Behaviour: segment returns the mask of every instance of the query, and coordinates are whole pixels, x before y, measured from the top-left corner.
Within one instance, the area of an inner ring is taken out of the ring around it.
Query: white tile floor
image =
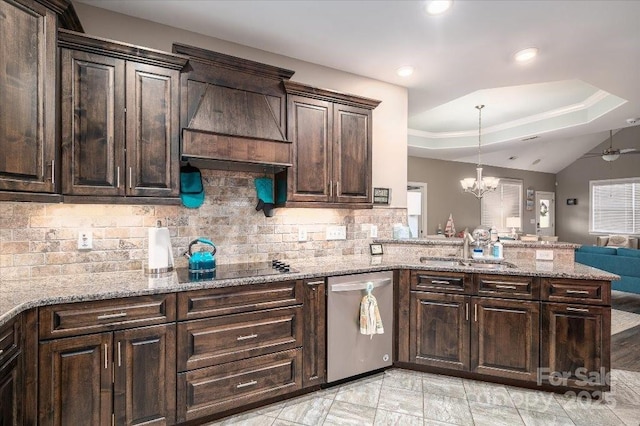
[[[558,425],[597,426],[640,425],[640,372],[611,370],[611,392],[607,393],[606,402],[592,402],[565,395],[537,391],[470,380],[398,369],[390,369],[383,373],[227,418],[210,425],[282,426],[287,425],[386,425],[410,426],[445,425],[470,425],[509,426],[522,425],[545,426]],[[640,315],[613,311],[613,334],[640,323]]]

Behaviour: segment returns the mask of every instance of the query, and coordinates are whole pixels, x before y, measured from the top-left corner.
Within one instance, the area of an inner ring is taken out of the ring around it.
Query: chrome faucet
[[[464,260],[469,259],[472,257],[470,251],[470,244],[472,244],[477,241],[473,238],[473,236],[467,231],[469,230],[465,228],[463,238],[463,252],[462,256]]]

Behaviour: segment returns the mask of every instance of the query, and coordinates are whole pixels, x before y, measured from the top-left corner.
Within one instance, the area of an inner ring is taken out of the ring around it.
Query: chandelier
[[[483,178],[480,158],[481,150],[481,112],[485,105],[477,105],[475,108],[479,110],[478,143],[478,161],[476,169],[476,178],[465,178],[460,181],[462,187],[464,191],[472,194],[479,199],[481,199],[485,193],[496,190],[499,183],[499,178],[493,177],[485,177]]]

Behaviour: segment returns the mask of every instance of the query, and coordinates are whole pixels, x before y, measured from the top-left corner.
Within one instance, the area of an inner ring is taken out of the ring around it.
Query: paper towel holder
[[[167,256],[167,265],[160,267],[150,267],[150,258],[147,264],[144,268],[144,275],[152,277],[159,277],[169,273],[173,272],[174,268],[174,264],[172,252],[173,252],[171,244],[170,239],[168,239],[165,246],[160,248],[162,251],[166,250]],[[153,232],[162,227],[162,224],[160,220],[157,220],[155,229],[149,227],[150,237]],[[151,244],[149,244],[149,251],[151,251]],[[151,238],[149,238],[149,243],[151,243]],[[151,256],[149,253],[149,258]]]

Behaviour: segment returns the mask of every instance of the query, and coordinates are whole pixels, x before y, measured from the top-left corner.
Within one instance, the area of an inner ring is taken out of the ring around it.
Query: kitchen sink
[[[465,267],[489,270],[501,270],[518,268],[515,264],[501,260],[484,259],[482,260],[465,260],[458,258],[447,259],[439,258],[421,257],[420,261],[423,265],[438,267]]]

